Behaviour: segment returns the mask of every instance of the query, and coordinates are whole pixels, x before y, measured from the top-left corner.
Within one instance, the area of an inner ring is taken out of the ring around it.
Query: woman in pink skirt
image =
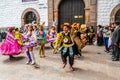
[[[8,30],[8,32],[5,40],[4,41],[0,46],[0,51],[2,55],[5,55],[10,57],[10,59],[14,58],[13,55],[17,55],[21,53],[22,51],[22,46],[18,44],[18,42],[16,38],[15,39],[14,34],[13,30],[14,32],[14,27],[9,27]]]

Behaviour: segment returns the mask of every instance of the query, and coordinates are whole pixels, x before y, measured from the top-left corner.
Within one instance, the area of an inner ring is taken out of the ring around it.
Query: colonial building
[[[61,27],[59,26],[65,22],[70,22],[71,24],[75,22],[80,22],[82,24],[87,23],[85,24],[92,25],[96,25],[97,23],[97,0],[48,0],[48,13],[49,17],[48,20],[49,18],[48,22],[49,20],[49,25],[52,25],[52,21],[56,22],[58,25],[58,29]]]
[[[0,0],[0,27],[16,26],[19,27],[22,25],[30,23],[40,23],[45,21],[47,23],[44,25],[48,26],[48,11],[47,0]]]
[[[64,23],[65,22],[70,22],[71,24],[75,22],[80,22],[81,24],[94,25],[92,26],[100,24],[103,25],[107,25],[115,21],[116,20],[120,20],[120,0],[1,0],[0,3],[0,27],[17,26],[19,26],[18,27],[27,23],[40,23],[45,21],[46,22],[45,26],[49,26],[53,25],[53,21],[58,27],[58,29],[60,29],[60,25]]]
[[[117,20],[118,21],[120,21],[120,0],[48,0],[48,7],[49,15],[48,13],[49,17],[49,25],[52,25],[52,21],[55,21],[58,25],[58,29],[60,25],[64,22],[68,22],[72,23],[75,22],[86,23],[88,25],[99,25],[99,24],[104,26],[107,25],[108,25],[113,22]]]
[[[106,26],[104,25],[109,25],[111,23],[115,21],[120,21],[120,0],[98,0],[98,4],[97,15],[97,24],[100,24]]]

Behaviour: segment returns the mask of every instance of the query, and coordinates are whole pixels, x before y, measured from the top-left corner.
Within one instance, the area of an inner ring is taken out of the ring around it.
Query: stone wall
[[[25,10],[29,8],[33,8],[34,9],[39,13],[40,19],[40,23],[44,21],[47,23],[44,25],[48,26],[48,10],[47,6],[48,8],[47,4],[47,0],[41,0],[29,2],[22,2],[22,0],[1,0],[0,5],[0,27],[16,26],[20,27],[22,24],[21,25],[22,21],[21,23],[21,17],[24,11]]]
[[[120,0],[98,0],[98,4],[97,15],[97,24],[100,25],[101,25],[105,26],[110,24],[110,17],[112,16],[110,16],[113,9],[116,5],[120,3]]]

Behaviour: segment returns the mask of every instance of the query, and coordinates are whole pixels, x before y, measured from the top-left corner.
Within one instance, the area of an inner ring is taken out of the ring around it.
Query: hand
[[[115,46],[118,46],[117,43],[114,43]]]

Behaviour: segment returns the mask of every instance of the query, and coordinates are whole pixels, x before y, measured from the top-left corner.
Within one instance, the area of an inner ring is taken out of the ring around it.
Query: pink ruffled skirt
[[[6,40],[1,44],[0,49],[0,53],[3,55],[17,55],[21,53],[22,51],[22,46],[17,43],[19,42],[15,41],[12,43],[11,43]]]

